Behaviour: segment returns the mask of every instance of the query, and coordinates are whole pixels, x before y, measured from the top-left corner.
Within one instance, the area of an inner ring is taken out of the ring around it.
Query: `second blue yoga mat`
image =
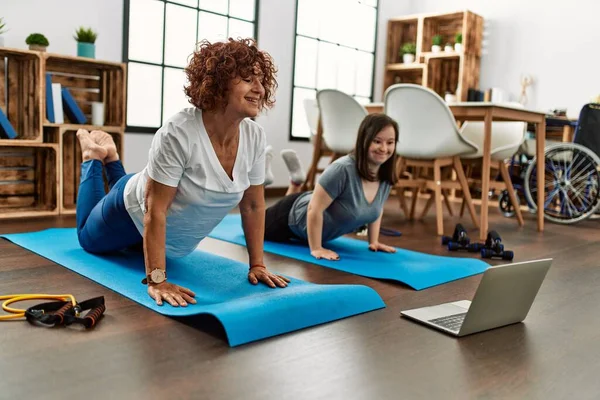
[[[392,280],[404,283],[415,289],[420,290],[484,272],[490,265],[480,260],[469,258],[459,258],[438,256],[401,249],[397,249],[397,253],[372,252],[368,250],[368,243],[364,241],[342,237],[327,243],[326,248],[334,251],[340,255],[340,261],[318,260],[311,256],[307,244],[265,242],[265,251],[283,256],[366,277]],[[218,239],[245,246],[245,240],[241,224],[241,218],[239,214],[226,215],[224,220],[213,230],[209,236]]]
[[[79,246],[75,229],[50,229],[31,233],[2,235],[7,239],[111,289],[153,310],[168,316],[190,316],[204,314],[212,315],[220,321],[226,333],[230,345],[235,346],[385,307],[380,297],[373,289],[358,285],[318,285],[295,279],[284,289],[271,289],[261,284],[254,286],[247,281],[248,265],[198,250],[186,257],[168,261],[168,275],[169,281],[189,288],[196,293],[197,304],[177,308],[166,304],[160,307],[148,296],[146,286],[140,283],[144,273],[143,255],[138,252],[124,252],[108,256],[97,256],[86,252]]]

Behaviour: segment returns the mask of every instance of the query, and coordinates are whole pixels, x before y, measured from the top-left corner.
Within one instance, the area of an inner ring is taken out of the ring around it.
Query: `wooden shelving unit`
[[[455,93],[459,101],[467,101],[468,88],[479,88],[481,45],[483,25],[483,18],[469,11],[461,11],[452,13],[440,14],[422,14],[393,18],[388,21],[387,38],[386,65],[383,90],[396,83],[412,83],[425,86],[437,92],[443,98],[446,92]],[[431,45],[434,35],[441,35],[444,43],[454,43],[454,38],[457,33],[462,33],[462,52],[441,52],[435,53],[431,52]],[[405,65],[402,61],[401,50],[403,43],[414,43],[416,47],[415,63]]]
[[[0,139],[0,219],[65,214],[74,214],[80,173],[81,153],[75,134],[79,128],[90,130],[99,129],[111,133],[121,155],[123,151],[126,111],[126,68],[125,64],[18,49],[0,48],[0,106],[19,135],[15,140]],[[45,97],[46,90],[45,79],[46,73],[51,74],[53,83],[59,83],[68,89],[88,120],[91,121],[91,102],[104,102],[105,114],[105,126],[99,126],[75,124],[68,120],[65,114],[65,124],[50,123],[46,118]]]

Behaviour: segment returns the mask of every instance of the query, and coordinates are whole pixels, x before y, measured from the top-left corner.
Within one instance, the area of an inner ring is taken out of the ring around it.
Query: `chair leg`
[[[511,181],[509,173],[505,163],[503,161],[499,161],[499,167],[500,173],[506,185],[509,196],[515,210],[516,215],[519,226],[524,226],[524,222],[520,207],[519,207],[515,191]]]
[[[464,195],[463,194],[459,216],[463,218],[464,214],[466,203]],[[466,167],[465,176],[466,174],[467,179],[471,177],[473,166],[472,168],[472,163],[468,163]]]
[[[404,213],[405,217],[409,219],[409,211],[407,207],[405,198],[404,193],[404,187],[398,185],[396,188],[399,202],[399,205]],[[397,173],[400,180],[404,172],[406,163],[403,158],[399,157],[397,163]]]
[[[461,188],[463,192],[463,195],[466,201],[468,209],[475,227],[479,228],[479,221],[477,217],[471,196],[467,180],[464,173],[461,162],[459,157],[453,157],[454,165]],[[487,212],[487,210],[482,210],[482,212]]]
[[[396,188],[397,192],[397,196],[399,201],[399,205],[406,218],[409,219],[410,213],[408,208],[406,204],[406,200],[404,194],[404,187],[398,187]]]
[[[444,203],[446,206],[448,210],[450,216],[454,216],[450,201],[449,202],[450,191],[447,189],[443,190],[442,189]]]
[[[461,205],[459,216],[462,218],[464,215],[464,214],[466,203],[464,196],[463,196],[462,200]]]
[[[313,153],[313,158],[311,164],[307,173],[306,179],[303,185],[303,191],[310,190],[314,189],[314,184],[319,162],[321,157],[321,153],[315,147],[315,151]]]
[[[414,187],[416,188],[413,188],[411,201],[410,214],[409,218],[410,220],[414,220],[415,213],[418,196],[420,191],[419,187]]]
[[[434,202],[435,198],[434,192],[430,192],[430,196],[425,206],[422,211],[421,215],[419,218],[419,219],[423,219],[428,213],[430,209]]]
[[[440,237],[444,233],[443,226],[443,214],[442,201],[441,178],[441,169],[436,159],[434,163],[434,180],[435,186],[434,193],[436,208],[437,233]]]

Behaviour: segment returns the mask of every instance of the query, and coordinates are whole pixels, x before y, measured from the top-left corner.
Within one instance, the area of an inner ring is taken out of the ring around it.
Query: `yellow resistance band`
[[[13,319],[25,317],[25,310],[8,307],[8,305],[19,301],[43,299],[44,300],[52,300],[71,301],[74,307],[77,303],[73,295],[67,294],[58,295],[42,294],[14,294],[12,295],[6,295],[0,296],[0,300],[5,300],[2,305],[2,309],[11,314],[7,315],[0,315],[0,321],[3,321]]]

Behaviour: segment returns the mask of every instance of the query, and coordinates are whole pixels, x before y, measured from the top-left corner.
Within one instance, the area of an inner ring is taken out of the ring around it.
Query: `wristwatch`
[[[147,277],[142,280],[142,284],[159,284],[165,282],[167,278],[166,271],[160,268],[156,268],[150,272],[151,273],[147,274]]]

